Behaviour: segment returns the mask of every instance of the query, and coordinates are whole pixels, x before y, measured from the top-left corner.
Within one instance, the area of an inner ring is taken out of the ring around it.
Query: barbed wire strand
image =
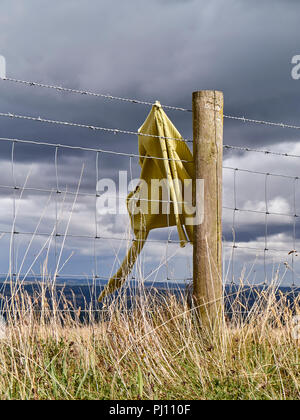
[[[233,116],[224,114],[223,117],[228,119],[240,121],[246,123],[251,123],[255,124],[264,125],[270,126],[283,128],[294,129],[300,130],[300,126],[288,124],[289,123],[283,123],[267,121],[254,119],[236,116]]]
[[[155,103],[148,101],[143,100],[133,99],[110,95],[111,94],[98,93],[86,90],[75,89],[58,86],[36,82],[23,80],[12,78],[5,77],[0,80],[26,85],[32,87],[38,87],[48,89],[52,89],[61,92],[71,93],[102,98],[136,104],[151,106],[155,105]],[[263,120],[259,120],[242,116],[236,116],[225,114],[222,116],[227,119],[238,121],[245,123],[249,123],[283,128],[296,129],[300,129],[300,126],[295,125],[281,122],[274,122]],[[162,105],[162,107],[167,109],[180,111],[187,112],[192,112],[192,109],[175,106],[166,105]]]
[[[260,149],[252,148],[245,146],[239,146],[223,144],[225,145],[223,147],[226,149],[236,150],[242,152],[248,152],[261,153],[267,155],[274,155],[284,157],[300,158],[300,155],[293,154],[282,152],[268,150],[264,149]]]
[[[4,78],[1,80],[27,85],[33,87],[37,87],[56,90],[56,91],[61,92],[72,93],[81,95],[90,96],[108,99],[110,100],[114,100],[136,104],[151,106],[155,105],[155,102],[126,98],[112,95],[108,94],[98,93],[86,90],[73,89],[60,86],[56,86],[37,82],[33,82],[16,79],[10,78]],[[167,109],[180,111],[191,112],[193,111],[182,107],[166,105],[162,105],[162,107]]]
[[[138,132],[136,131],[125,130],[116,128],[110,128],[97,126],[78,123],[47,119],[45,118],[31,116],[27,116],[10,113],[0,113],[0,117],[16,119],[22,119],[37,122],[64,126],[71,127],[81,128],[96,131],[106,132],[114,134],[122,134],[131,135],[161,139],[168,140],[190,143],[194,142],[191,139],[168,137]]]

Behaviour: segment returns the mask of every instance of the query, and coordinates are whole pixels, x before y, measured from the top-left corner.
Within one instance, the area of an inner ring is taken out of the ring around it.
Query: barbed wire
[[[100,93],[93,92],[86,90],[81,90],[69,88],[36,82],[17,79],[5,77],[0,80],[11,82],[19,84],[23,84],[32,87],[38,87],[48,89],[52,89],[60,92],[73,93],[77,94],[103,98],[113,100],[121,101],[129,103],[151,106],[155,105],[155,103],[148,101],[127,98]],[[224,114],[223,115],[224,118],[238,121],[242,122],[283,128],[294,129],[300,129],[300,126],[290,124],[286,123],[274,122],[263,120],[259,120],[242,116],[236,116]],[[162,107],[167,109],[180,111],[187,112],[192,112],[192,109],[185,108],[176,106],[162,105]]]
[[[1,80],[22,84],[27,85],[33,87],[37,87],[56,90],[56,91],[61,92],[73,93],[83,95],[97,97],[131,103],[144,105],[151,106],[155,105],[155,103],[148,101],[127,98],[115,96],[108,94],[98,93],[86,90],[81,90],[52,85],[35,82],[26,81],[17,79],[9,78],[4,78]],[[167,105],[161,105],[166,109],[191,112],[193,111],[191,110],[180,107]]]
[[[168,137],[132,131],[114,128],[101,127],[97,126],[70,122],[62,121],[47,119],[39,117],[27,116],[10,113],[0,113],[0,117],[6,117],[16,119],[21,119],[38,122],[64,126],[71,127],[82,128],[91,130],[96,131],[108,132],[114,134],[122,134],[131,135],[161,139],[168,140],[179,141],[188,143],[192,143],[193,141],[189,139]]]
[[[137,131],[132,131],[102,127],[69,122],[46,119],[39,117],[26,116],[9,113],[0,113],[0,117],[4,117],[28,120],[38,122],[54,124],[66,126],[96,130],[118,134],[134,135],[168,140],[181,141],[188,143],[193,143],[193,140],[186,138],[175,138],[136,132]],[[63,144],[57,144],[39,141],[29,141],[21,139],[0,138],[3,141],[11,141],[44,145],[45,146],[58,146],[63,148],[76,149],[84,151],[92,151],[127,156],[149,158],[165,160],[166,158],[160,158],[152,156],[143,156],[132,153],[117,152],[109,151],[98,148],[98,149],[79,146],[71,146]],[[292,154],[285,152],[280,152],[263,149],[258,149],[247,147],[224,144],[224,149],[228,149],[244,152],[251,152],[287,157],[300,158],[300,155]],[[187,163],[189,161],[180,160]],[[168,160],[174,160],[174,159],[166,159]]]
[[[241,121],[242,122],[246,123],[246,122],[255,124],[271,126],[283,128],[294,129],[300,130],[300,126],[294,125],[289,124],[285,123],[274,122],[262,120],[253,119],[244,117],[234,116],[224,114],[223,117],[228,119]]]

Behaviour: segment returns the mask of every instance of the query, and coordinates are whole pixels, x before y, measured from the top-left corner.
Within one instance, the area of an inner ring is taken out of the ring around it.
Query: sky
[[[191,109],[192,91],[207,89],[221,90],[224,94],[224,114],[300,125],[300,81],[291,78],[292,56],[300,54],[298,20],[300,5],[298,1],[268,0],[247,2],[234,0],[202,2],[197,0],[109,0],[16,1],[2,0],[0,19],[0,54],[6,58],[8,77],[154,102]],[[9,270],[9,257],[12,253],[10,233],[15,213],[15,231],[26,233],[37,232],[45,235],[16,235],[14,245],[14,272],[30,274],[52,273],[58,263],[60,276],[72,275],[87,276],[96,272],[99,276],[108,277],[113,273],[126,250],[127,242],[117,240],[131,235],[127,216],[99,215],[95,222],[95,204],[96,166],[94,153],[59,149],[55,169],[55,149],[41,146],[15,144],[12,173],[12,145],[0,140],[0,231],[0,270],[3,275]],[[296,253],[293,271],[287,250],[297,249],[300,232],[297,218],[281,215],[299,213],[299,183],[292,178],[268,176],[266,189],[266,175],[236,171],[234,189],[234,170],[224,168],[223,219],[224,254],[224,277],[227,281],[243,279],[260,282],[274,277],[278,267],[287,283],[293,281],[300,283]],[[137,131],[150,111],[148,106],[29,87],[0,81],[0,111],[64,121]],[[106,133],[0,117],[0,137],[15,138],[106,149],[120,152],[137,153],[137,136]],[[224,119],[224,144],[300,155],[299,131]],[[192,274],[191,245],[181,250],[177,244],[153,243],[148,242],[134,274],[152,280],[190,278]],[[259,153],[224,150],[224,167],[286,175],[292,177],[300,176],[299,159]],[[117,179],[119,170],[126,170],[136,179],[140,170],[137,160],[113,155],[99,154],[99,177]],[[188,112],[165,110],[184,138],[192,138],[192,115]],[[75,203],[73,194],[60,195],[50,192],[58,188],[76,191],[83,164],[84,170],[80,184],[80,194]],[[167,239],[168,232],[160,230],[151,234],[151,239]],[[58,237],[49,241],[49,236],[56,228],[61,235],[67,230],[71,237]],[[94,242],[96,223],[98,234],[113,239]],[[235,212],[233,221],[233,207],[263,212]],[[23,191],[4,187],[15,185],[33,189]],[[284,250],[284,252],[262,252],[266,248]],[[266,229],[266,198],[268,212],[281,214],[268,216]],[[237,247],[232,257],[233,231]],[[239,245],[260,250],[240,249]],[[178,238],[173,230],[172,239]]]

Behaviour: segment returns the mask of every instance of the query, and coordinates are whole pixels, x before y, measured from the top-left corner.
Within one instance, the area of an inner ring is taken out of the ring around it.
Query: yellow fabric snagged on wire
[[[116,274],[110,280],[99,297],[99,301],[109,294],[120,288],[132,270],[137,258],[143,247],[150,231],[155,228],[162,228],[170,226],[176,226],[178,231],[181,246],[185,246],[188,240],[192,243],[193,231],[193,226],[186,223],[187,218],[191,217],[192,211],[189,203],[183,204],[183,189],[184,183],[187,188],[191,188],[194,167],[192,154],[180,134],[164,112],[159,102],[155,103],[143,125],[138,132],[142,134],[147,134],[147,136],[140,135],[138,139],[141,171],[140,181],[135,190],[127,196],[127,207],[135,237],[133,243]],[[168,197],[164,197],[163,188],[151,188],[154,179],[161,186],[166,179],[169,189],[170,210],[168,215],[166,209]]]

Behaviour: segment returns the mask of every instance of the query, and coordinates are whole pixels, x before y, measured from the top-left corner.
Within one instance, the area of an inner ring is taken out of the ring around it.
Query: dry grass
[[[195,315],[195,311],[190,309],[184,300],[178,300],[170,293],[158,302],[143,292],[137,306],[130,312],[124,310],[124,298],[117,299],[108,306],[106,316],[96,322],[91,311],[88,322],[82,324],[78,317],[79,313],[57,311],[58,305],[55,289],[51,288],[51,306],[45,296],[46,289],[44,285],[38,297],[33,298],[17,288],[12,298],[3,307],[8,316],[5,337],[0,340],[0,399],[299,399],[300,359],[299,342],[294,338],[295,328],[292,312],[284,296],[277,300],[273,288],[260,293],[252,310],[246,318],[236,314],[231,320],[226,322],[213,334],[200,328]],[[238,295],[232,308],[242,307]],[[42,305],[37,312],[37,303]]]

